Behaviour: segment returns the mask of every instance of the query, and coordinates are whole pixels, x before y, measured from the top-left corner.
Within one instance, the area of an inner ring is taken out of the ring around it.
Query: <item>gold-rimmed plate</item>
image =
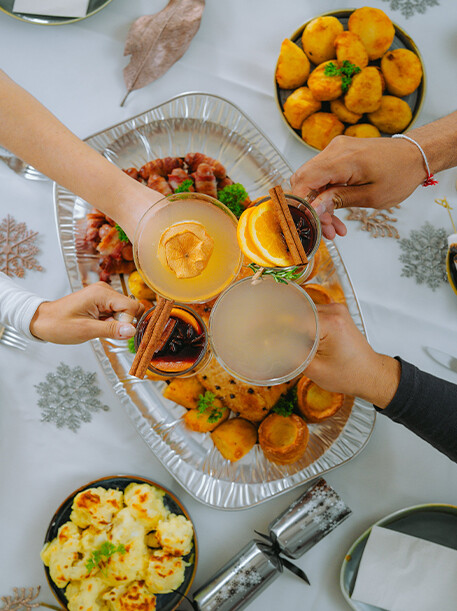
[[[411,94],[400,99],[404,100],[410,106],[412,113],[412,120],[404,131],[411,128],[418,116],[422,106],[425,95],[426,83],[425,67],[421,55],[417,46],[411,37],[399,26],[392,22],[395,29],[395,36],[392,44],[390,50],[401,48],[407,49],[415,53],[418,57],[421,63],[423,75],[419,87]],[[287,127],[296,139],[312,150],[318,152],[318,149],[308,144],[302,139],[300,129],[294,129],[288,122],[284,114],[284,104],[286,100],[296,88],[292,89],[283,89],[279,87],[275,79],[274,84],[276,101],[282,117]],[[301,37],[304,30],[310,22],[319,17],[332,16],[337,18],[347,31],[347,26],[350,15],[355,11],[352,10],[337,10],[315,16],[299,27],[299,28],[288,38],[302,49]],[[330,102],[322,102],[322,107],[321,112],[330,112]],[[381,60],[369,61],[370,66],[378,66]],[[357,123],[367,123],[366,114]],[[316,66],[311,64],[311,72]],[[346,128],[350,124],[345,124]],[[276,63],[275,74],[277,66]]]
[[[82,20],[87,18],[95,14],[107,6],[112,0],[90,0],[88,6],[86,15],[82,17],[66,17],[15,12],[13,10],[14,4],[14,0],[0,0],[0,10],[10,16],[22,21],[42,25],[60,25]]]

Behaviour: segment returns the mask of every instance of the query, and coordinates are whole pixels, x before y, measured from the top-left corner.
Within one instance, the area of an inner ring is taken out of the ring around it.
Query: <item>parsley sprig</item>
[[[189,179],[185,179],[174,191],[176,193],[189,192],[191,187],[193,186],[193,181],[190,177]]]
[[[208,409],[212,409],[208,417],[208,423],[214,423],[218,421],[223,415],[223,408],[215,406],[214,402],[216,398],[214,394],[210,391],[206,391],[204,395],[200,394],[198,398],[198,403],[197,408],[200,414],[206,413]]]
[[[117,224],[116,223],[115,227],[118,233],[118,234],[120,241],[125,242],[129,242],[129,239],[127,235],[121,227]]]
[[[134,337],[132,337],[127,340],[128,349],[130,353],[135,354],[136,354],[135,344]]]
[[[302,270],[295,266],[289,269],[280,270],[272,269],[263,269],[261,276],[272,276],[276,282],[281,283],[285,283],[288,281],[294,281],[298,279],[302,274]],[[262,266],[252,263],[247,266],[255,273],[262,269]]]
[[[86,568],[89,573],[94,569],[100,567],[100,563],[106,564],[106,560],[116,553],[125,554],[126,550],[125,546],[122,544],[115,546],[112,542],[106,541],[96,550],[92,551],[89,559],[86,564]]]
[[[246,208],[243,204],[248,198],[248,193],[241,183],[235,183],[234,184],[226,185],[223,189],[219,190],[217,196],[219,201],[229,208],[229,209],[238,219]]]
[[[324,71],[324,75],[329,76],[342,76],[342,90],[345,94],[352,82],[352,77],[360,72],[362,70],[360,68],[348,60],[344,60],[341,66],[337,66],[334,62],[330,62],[325,66]]]
[[[286,393],[281,395],[279,399],[273,407],[273,411],[276,413],[286,417],[291,415],[296,407],[298,403],[297,394],[297,387],[292,387],[294,388],[289,389]]]

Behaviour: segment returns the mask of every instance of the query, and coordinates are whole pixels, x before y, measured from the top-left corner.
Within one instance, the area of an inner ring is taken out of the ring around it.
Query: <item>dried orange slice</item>
[[[160,238],[158,248],[158,257],[163,266],[174,272],[177,277],[183,279],[196,277],[201,274],[207,265],[213,250],[214,244],[213,238],[206,232],[205,228],[201,223],[195,222],[183,222],[173,225],[164,231]]]
[[[292,256],[288,250],[285,240],[281,232],[281,228],[276,216],[271,199],[252,209],[252,213],[248,216],[248,231],[251,238],[257,249],[264,258],[271,261],[274,266],[285,267],[293,265],[293,260]]]
[[[186,310],[181,308],[173,307],[169,316],[181,319],[184,322],[192,326],[198,335],[202,333],[202,329],[199,324],[196,318]]]
[[[315,304],[329,304],[333,302],[332,296],[328,290],[324,287],[318,284],[311,283],[303,285],[304,289]]]
[[[237,237],[240,248],[245,256],[251,261],[264,267],[271,267],[273,263],[262,256],[256,247],[251,238],[248,231],[248,220],[255,208],[248,208],[241,214],[237,227]]]

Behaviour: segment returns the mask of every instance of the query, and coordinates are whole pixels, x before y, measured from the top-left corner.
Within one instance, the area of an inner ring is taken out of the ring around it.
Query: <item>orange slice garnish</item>
[[[201,223],[195,222],[184,222],[173,225],[164,231],[160,238],[157,255],[163,266],[174,272],[177,277],[181,279],[192,278],[200,275],[207,265],[213,250],[214,244],[213,238],[206,232],[205,228]]]
[[[264,258],[271,261],[274,266],[285,267],[293,265],[293,260],[292,256],[288,250],[285,240],[281,232],[281,228],[273,207],[271,200],[269,200],[252,209],[252,213],[248,216],[248,231],[256,248]]]
[[[237,237],[240,248],[245,256],[251,261],[264,267],[270,267],[274,264],[269,260],[263,257],[262,256],[256,247],[251,238],[248,231],[248,220],[255,208],[248,208],[241,214],[237,227]]]
[[[172,308],[170,315],[172,317],[178,318],[184,322],[191,325],[198,335],[202,333],[202,329],[196,318],[186,310],[180,308],[176,308]]]

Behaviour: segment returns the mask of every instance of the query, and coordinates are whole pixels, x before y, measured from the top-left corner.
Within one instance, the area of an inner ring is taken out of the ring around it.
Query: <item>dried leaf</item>
[[[130,92],[143,87],[163,75],[185,52],[189,46],[199,27],[205,3],[205,0],[170,0],[167,6],[156,14],[141,17],[134,22],[129,30],[123,55],[131,55],[130,63],[124,68],[124,78],[127,89],[127,93],[122,102],[122,106]]]
[[[355,220],[360,222],[360,230],[370,232],[373,238],[382,237],[391,237],[397,239],[400,237],[397,228],[392,224],[397,222],[398,219],[388,214],[392,214],[392,208],[382,211],[375,210],[374,212],[368,213],[367,210],[358,208],[347,208],[348,213],[345,220]],[[397,204],[394,208],[399,208]]]
[[[18,611],[21,609],[31,610],[29,609],[41,607],[39,602],[35,602],[40,592],[40,585],[35,588],[32,587],[28,588],[13,588],[14,596],[1,596],[0,599],[4,605],[0,609],[3,611]]]

